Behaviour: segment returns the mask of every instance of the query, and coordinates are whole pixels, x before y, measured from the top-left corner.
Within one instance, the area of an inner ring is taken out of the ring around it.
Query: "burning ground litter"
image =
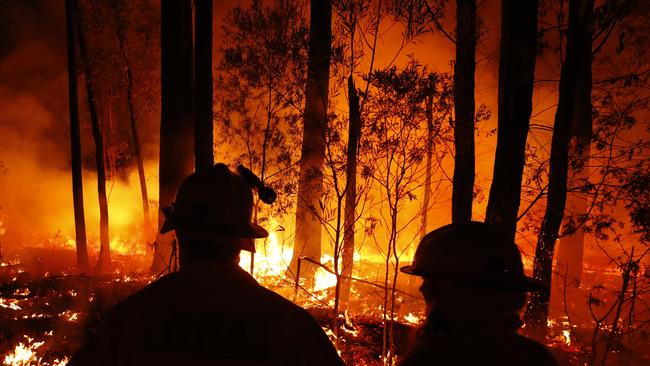
[[[3,365],[26,365],[63,366],[75,350],[92,332],[113,305],[155,280],[155,276],[139,273],[111,273],[100,277],[80,276],[65,272],[38,272],[15,260],[6,262],[0,267],[0,359]],[[317,277],[316,291],[308,291],[301,285],[296,297],[294,284],[280,273],[271,271],[263,275],[255,275],[259,282],[290,299],[296,298],[296,302],[310,311],[333,341],[345,361],[350,365],[381,365],[383,327],[382,288],[370,275],[353,283],[352,298],[348,311],[341,316],[336,334],[331,330],[333,321],[331,306],[334,295],[334,284],[326,271]],[[571,322],[566,316],[550,320],[549,344],[557,358],[565,365],[584,365],[588,360],[582,340],[589,336],[587,328]],[[401,283],[397,298],[398,309],[395,316],[395,338],[397,359],[413,340],[420,322],[423,318],[424,305],[414,292],[419,284]],[[359,273],[376,273],[377,262],[359,260],[357,264]],[[264,259],[259,259],[258,274],[264,271]],[[241,266],[247,268],[248,262],[242,259]],[[324,268],[328,265],[327,259],[322,257]],[[639,362],[648,360],[640,357]]]

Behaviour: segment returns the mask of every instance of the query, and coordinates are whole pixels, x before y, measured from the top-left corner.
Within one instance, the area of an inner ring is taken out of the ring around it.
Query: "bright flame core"
[[[313,291],[316,292],[324,290],[336,286],[337,276],[321,267],[318,267],[315,273],[314,278],[314,286]],[[332,268],[333,258],[326,254],[321,256],[321,263],[329,268]]]
[[[270,276],[276,276],[282,274],[288,266],[292,258],[293,250],[282,245],[278,239],[278,232],[274,231],[270,231],[268,237],[264,240],[263,245],[257,247],[257,253],[255,254],[254,271],[253,275],[258,278]],[[244,251],[240,254],[239,266],[248,271],[249,271],[251,262],[251,253]],[[276,227],[277,223],[272,222],[270,227]]]

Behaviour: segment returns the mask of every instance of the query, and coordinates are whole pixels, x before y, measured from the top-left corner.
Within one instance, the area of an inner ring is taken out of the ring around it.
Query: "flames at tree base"
[[[31,270],[17,262],[4,262],[0,269],[0,361],[2,365],[21,365],[64,366],[76,349],[92,332],[113,305],[155,280],[155,276],[139,273],[113,273],[99,277],[73,275],[65,272],[40,272]],[[311,312],[332,340],[348,365],[381,365],[383,326],[382,313],[383,289],[363,283],[357,284],[352,288],[352,296],[358,300],[351,303],[349,312],[340,316],[336,336],[332,330],[333,317],[331,306],[334,296],[334,288],[325,275],[320,289],[311,293],[301,290],[296,301]],[[585,349],[585,340],[589,339],[591,328],[572,323],[565,317],[549,320],[549,335],[547,343],[562,365],[589,365],[590,356],[589,349]],[[407,292],[402,292],[397,296],[399,308],[393,324],[395,331],[396,359],[408,349],[408,345],[413,341],[419,324],[423,318],[423,303]],[[646,353],[636,354],[617,349],[609,357],[607,364],[645,364],[650,360]],[[278,276],[258,277],[261,283],[292,300],[294,288],[290,282],[278,280]]]

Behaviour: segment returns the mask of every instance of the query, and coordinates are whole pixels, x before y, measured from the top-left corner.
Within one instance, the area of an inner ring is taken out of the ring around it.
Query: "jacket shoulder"
[[[511,343],[512,349],[516,358],[529,365],[538,366],[555,366],[559,365],[558,363],[547,347],[532,339],[515,333],[512,338]]]

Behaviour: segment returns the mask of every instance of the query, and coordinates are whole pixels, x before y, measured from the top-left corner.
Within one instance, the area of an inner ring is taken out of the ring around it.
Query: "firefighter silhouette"
[[[275,192],[262,184],[252,172],[241,166],[235,173],[223,164],[216,164],[212,168],[189,175],[179,187],[173,207],[162,209],[166,219],[160,232],[175,230],[179,245],[180,270],[162,277],[116,306],[86,343],[71,358],[68,365],[285,365],[344,365],[334,347],[315,320],[308,312],[264,287],[237,265],[240,249],[255,253],[254,239],[266,237],[269,232],[251,221],[253,206],[253,187],[262,200],[270,204],[275,198]]]
[[[402,272],[422,277],[423,281],[420,289],[427,306],[427,319],[418,334],[415,345],[399,362],[399,366],[436,365],[533,365],[546,366],[557,365],[555,359],[543,345],[516,333],[522,324],[517,313],[525,306],[527,291],[547,291],[544,285],[532,278],[525,276],[521,256],[516,244],[506,238],[497,227],[481,222],[448,224],[425,235],[417,248],[412,265],[400,268]]]

